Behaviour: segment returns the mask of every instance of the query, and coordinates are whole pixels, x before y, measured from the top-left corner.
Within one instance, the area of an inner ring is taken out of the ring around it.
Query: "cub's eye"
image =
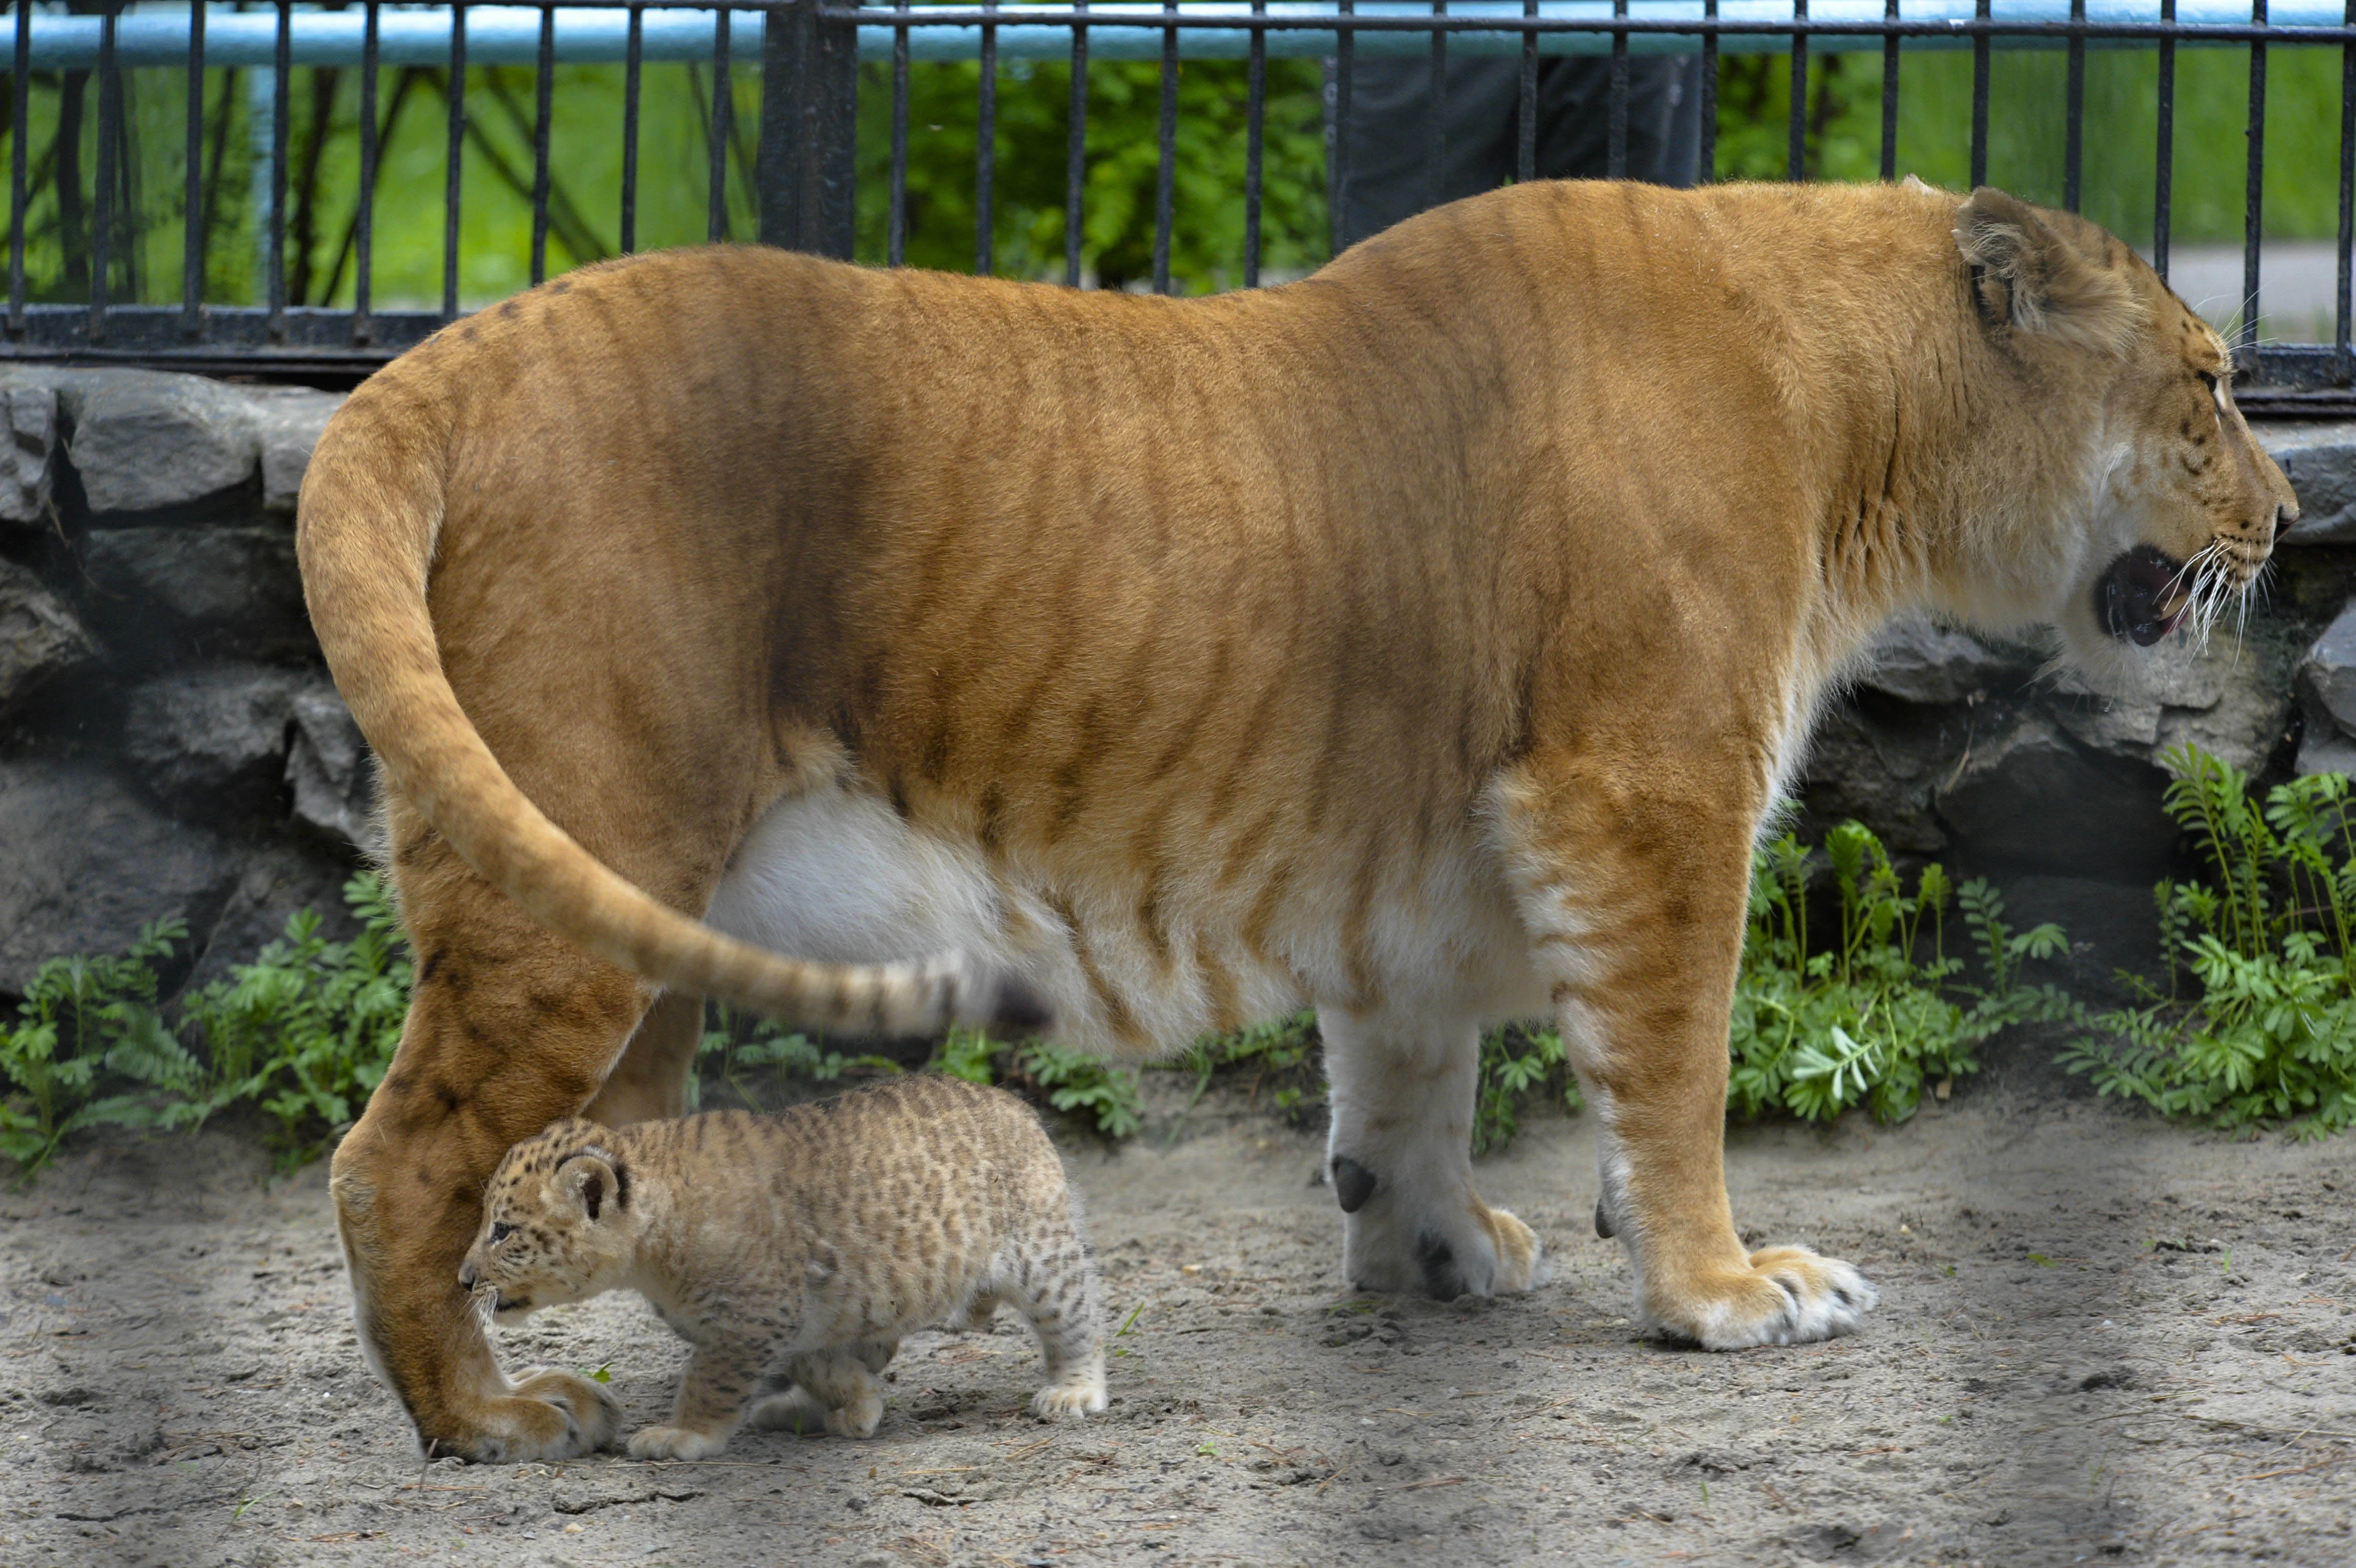
[[[512,1224],[501,1222],[492,1226],[488,1240],[493,1246],[501,1242],[513,1233],[516,1228]]]

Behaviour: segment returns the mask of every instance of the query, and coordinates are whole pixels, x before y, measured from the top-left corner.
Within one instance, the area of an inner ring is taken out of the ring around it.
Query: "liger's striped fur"
[[[2136,635],[2201,618],[2255,573],[2293,499],[2231,405],[2222,344],[2109,234],[1989,190],[1531,184],[1426,213],[1287,287],[1184,301],[851,267],[771,251],[704,249],[587,268],[451,328],[361,387],[321,438],[301,500],[302,564],[322,647],[385,769],[395,876],[422,966],[395,1067],[336,1158],[335,1188],[364,1346],[432,1443],[487,1457],[573,1452],[596,1391],[558,1372],[510,1385],[452,1283],[487,1172],[510,1144],[583,1109],[607,1126],[675,1110],[706,993],[829,1028],[894,1030],[991,1017],[1132,1054],[1312,1004],[1325,1038],[1346,1275],[1370,1289],[1519,1290],[1537,1277],[1537,1239],[1473,1191],[1467,1144],[1481,1025],[1549,1013],[1564,1026],[1605,1134],[1601,1219],[1629,1245],[1645,1322],[1717,1348],[1845,1332],[1872,1300],[1855,1270],[1794,1248],[1748,1253],[1731,1223],[1719,1164],[1727,1029],[1752,835],[1804,756],[1809,716],[1885,617],[1911,607],[1984,628],[2048,623],[2098,677],[2133,679]],[[2183,564],[2193,596],[2120,562]]]

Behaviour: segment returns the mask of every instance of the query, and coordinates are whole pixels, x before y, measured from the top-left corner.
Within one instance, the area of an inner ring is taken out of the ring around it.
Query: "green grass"
[[[434,306],[440,299],[447,74],[421,69],[380,73],[380,120],[387,124],[376,220],[376,301],[382,308]],[[359,72],[298,68],[290,87],[289,290],[295,303],[351,303],[354,273],[348,241],[358,168]],[[472,307],[527,283],[534,78],[528,67],[469,70],[460,295]],[[1182,65],[1172,271],[1190,293],[1241,281],[1244,62],[1204,59]],[[1101,61],[1091,72],[1083,265],[1106,285],[1150,276],[1156,174],[1159,66]],[[998,81],[995,270],[1012,276],[1062,277],[1068,67],[1009,60]],[[979,65],[919,62],[911,69],[908,260],[957,272],[972,269]],[[2340,57],[2334,49],[2276,47],[2270,51],[2265,230],[2272,237],[2321,237],[2336,232]],[[552,133],[552,273],[619,249],[621,67],[558,67]],[[2179,51],[2173,235],[2183,243],[2242,237],[2247,49]],[[182,72],[125,72],[126,202],[140,220],[113,297],[170,303],[179,296],[186,90]],[[2086,212],[2139,245],[2151,238],[2157,61],[2151,51],[2094,49],[2087,54]],[[709,68],[650,63],[644,71],[637,244],[644,250],[705,239],[712,82]],[[261,298],[264,181],[256,180],[254,72],[215,70],[207,89],[208,298],[228,304]],[[1263,265],[1308,269],[1327,255],[1321,71],[1314,60],[1269,62]],[[2062,189],[2063,55],[1998,49],[1992,71],[1989,179],[2030,199],[2058,204]],[[1968,51],[1910,51],[1902,64],[1898,168],[1949,187],[1967,181],[1972,64]],[[1808,172],[1838,180],[1875,178],[1879,160],[1879,55],[1820,55],[1811,78]],[[53,72],[31,79],[27,277],[35,299],[87,298],[87,239],[67,246],[53,174],[62,83]],[[1721,177],[1783,177],[1790,74],[1783,56],[1723,58],[1718,169]],[[863,66],[860,100],[857,255],[884,259],[890,112],[888,67]],[[748,240],[756,227],[751,173],[761,102],[757,66],[742,59],[734,74],[728,233]],[[95,91],[86,84],[80,164],[85,208],[96,162]]]

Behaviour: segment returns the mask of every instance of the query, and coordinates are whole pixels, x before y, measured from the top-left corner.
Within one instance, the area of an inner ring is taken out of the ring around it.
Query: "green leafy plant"
[[[718,1077],[747,1107],[761,1109],[761,1096],[748,1075],[766,1069],[823,1082],[837,1081],[847,1072],[899,1073],[901,1065],[887,1057],[867,1054],[848,1056],[763,1016],[742,1015],[725,1004],[713,1004],[697,1053],[698,1072],[690,1081],[691,1100],[699,1102],[704,1077]]]
[[[1078,1116],[1106,1139],[1117,1141],[1135,1134],[1141,1122],[1141,1105],[1136,1075],[1087,1053],[1034,1039],[1012,1044],[995,1041],[977,1031],[954,1028],[945,1036],[929,1067],[970,1082],[1001,1084],[1043,1099],[1056,1111]]]
[[[182,1030],[203,1047],[204,1071],[166,1119],[168,1125],[199,1125],[229,1105],[252,1101],[276,1122],[273,1140],[284,1160],[306,1159],[352,1122],[389,1066],[406,1015],[413,979],[410,948],[387,887],[374,873],[359,873],[346,884],[343,896],[362,927],[350,942],[331,942],[320,936],[321,918],[307,908],[289,918],[283,939],[267,945],[256,958],[181,1001]]]
[[[1733,1005],[1729,1104],[1746,1116],[1776,1107],[1820,1122],[1858,1104],[1884,1122],[1903,1121],[1918,1109],[1925,1086],[1977,1070],[1973,1047],[2009,1026],[2035,1019],[2073,1019],[2078,1008],[2056,988],[2023,984],[2020,964],[2067,950],[2063,931],[2050,924],[2016,933],[2005,920],[2002,897],[1982,880],[1954,889],[1938,864],[1925,865],[1910,893],[1878,838],[1853,821],[1829,831],[1822,851],[1837,898],[1837,930],[1811,932],[1808,886],[1815,856],[1789,833],[1762,847],[1754,859],[1748,933]],[[1949,903],[1958,904],[1987,977],[1985,986],[1961,981],[1965,963],[1944,950]]]
[[[10,1087],[0,1105],[0,1150],[17,1163],[21,1176],[28,1176],[50,1158],[64,1137],[81,1128],[104,1124],[134,1126],[155,1125],[175,1092],[184,1091],[199,1076],[199,1067],[156,1014],[157,979],[154,967],[187,932],[181,921],[171,919],[145,926],[138,938],[120,954],[52,959],[38,968],[18,1009],[20,1023],[0,1028],[0,1069]]]
[[[1476,1156],[1504,1148],[1519,1132],[1518,1112],[1533,1093],[1557,1097],[1564,1109],[1574,1113],[1584,1107],[1563,1039],[1556,1029],[1536,1025],[1512,1025],[1488,1033],[1483,1037],[1472,1133],[1472,1152]]]
[[[2280,1121],[2297,1136],[2319,1137],[2356,1123],[2356,982],[2350,971],[2350,934],[2356,922],[2356,824],[2351,822],[2350,779],[2344,775],[2314,775],[2276,785],[2258,802],[2244,773],[2188,745],[2162,759],[2174,776],[2164,802],[2206,859],[2210,881],[2160,882],[2155,891],[2169,983],[2166,994],[2139,981],[2146,1004],[2093,1018],[2104,1035],[2074,1040],[2062,1055],[2068,1070],[2089,1077],[2102,1094],[2141,1100],[2162,1112],[2233,1128]],[[2198,995],[2179,994],[2187,972],[2199,984]]]
[[[1301,1126],[1323,1102],[1322,1041],[1313,1010],[1305,1010],[1224,1034],[1203,1036],[1170,1065],[1175,1070],[1195,1074],[1196,1081],[1187,1110],[1198,1104],[1217,1075],[1250,1072],[1247,1106],[1257,1106],[1263,1088],[1269,1091],[1271,1107],[1290,1125]]]

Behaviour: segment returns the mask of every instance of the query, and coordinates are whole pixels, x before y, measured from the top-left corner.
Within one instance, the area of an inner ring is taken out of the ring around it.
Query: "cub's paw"
[[[1683,1283],[1648,1283],[1643,1311],[1647,1328],[1718,1350],[1813,1342],[1856,1332],[1866,1312],[1878,1304],[1878,1294],[1851,1264],[1797,1247],[1765,1249],[1751,1254],[1747,1268],[1708,1273]]]
[[[555,1369],[535,1369],[523,1373],[507,1394],[487,1400],[473,1412],[474,1431],[466,1437],[436,1439],[429,1445],[436,1453],[455,1453],[481,1463],[516,1463],[571,1458],[612,1445],[619,1428],[620,1411],[617,1400],[605,1386],[573,1373]]]
[[[710,1457],[723,1452],[726,1439],[675,1426],[656,1426],[644,1429],[632,1436],[628,1444],[628,1454],[633,1459],[691,1461]]]
[[[828,1408],[802,1388],[796,1387],[785,1394],[766,1399],[754,1408],[748,1420],[758,1429],[789,1431],[798,1435],[811,1435],[827,1429]]]
[[[884,1409],[884,1402],[879,1392],[870,1389],[858,1391],[843,1404],[827,1411],[824,1422],[828,1430],[837,1435],[863,1439],[873,1436],[880,1423]]]
[[[1040,1389],[1029,1403],[1033,1416],[1047,1420],[1102,1412],[1108,1406],[1102,1377],[1099,1373],[1091,1377],[1057,1382]]]

